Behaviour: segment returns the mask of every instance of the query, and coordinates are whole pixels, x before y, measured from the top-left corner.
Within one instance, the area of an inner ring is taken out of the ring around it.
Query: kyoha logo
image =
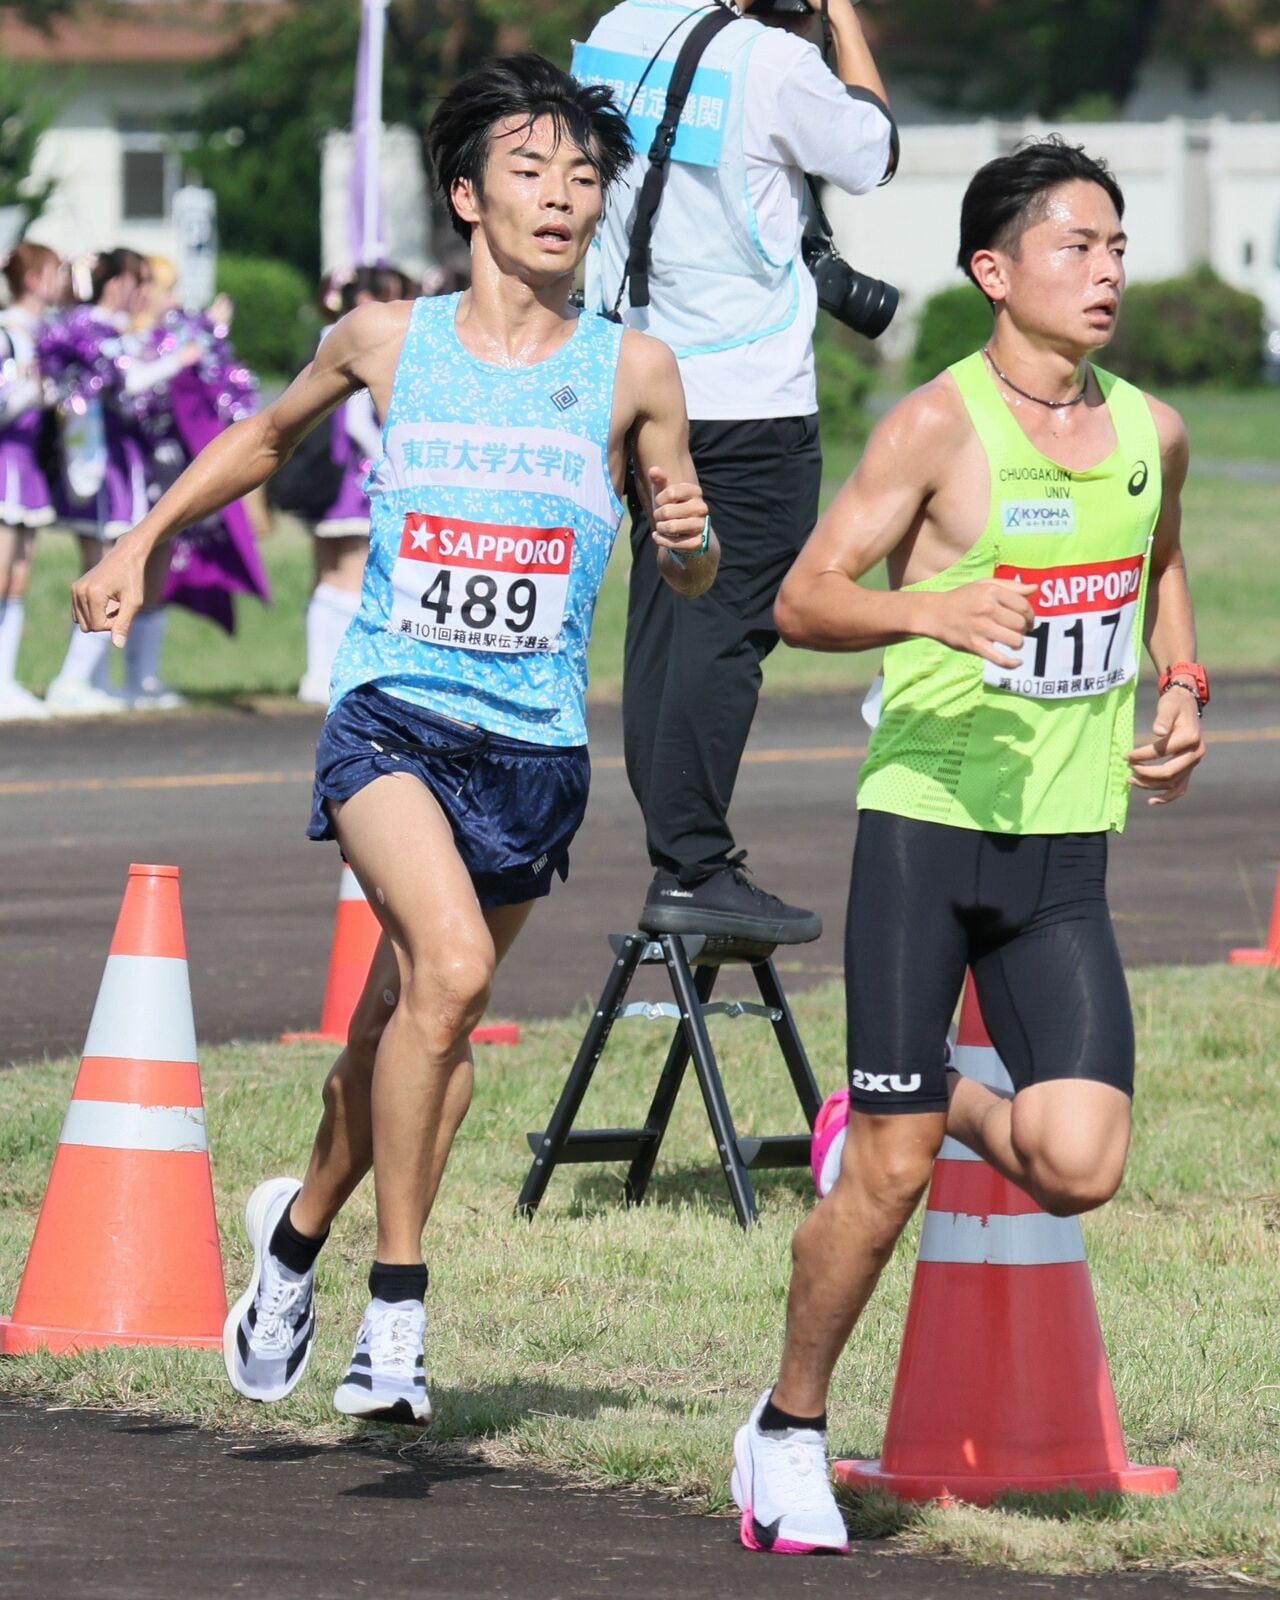
[[[578,397],[572,387],[566,384],[552,393],[550,397],[553,403],[559,411],[564,412],[578,402]]]
[[[1131,496],[1139,496],[1145,489],[1148,481],[1149,473],[1148,467],[1145,461],[1139,461],[1128,481],[1128,491]]]
[[[1004,501],[1001,505],[1001,524],[1003,532],[1044,533],[1072,533],[1076,531],[1075,507],[1071,500],[1041,499],[1021,501]]]

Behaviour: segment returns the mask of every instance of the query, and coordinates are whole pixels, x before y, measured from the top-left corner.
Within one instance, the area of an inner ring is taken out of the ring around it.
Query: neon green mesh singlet
[[[1161,501],[1161,462],[1155,423],[1143,393],[1120,379],[1094,368],[1111,415],[1118,445],[1104,461],[1088,471],[1069,471],[1034,448],[1008,409],[979,352],[950,368],[987,457],[992,485],[987,525],[970,551],[946,571],[906,588],[939,593],[994,576],[1040,582],[1039,593],[1031,597],[1037,623],[1024,644],[1020,669],[1009,671],[930,639],[910,639],[885,649],[883,709],[859,778],[859,807],[996,833],[1049,834],[1123,829],[1128,800],[1126,751],[1130,748],[1150,544]]]

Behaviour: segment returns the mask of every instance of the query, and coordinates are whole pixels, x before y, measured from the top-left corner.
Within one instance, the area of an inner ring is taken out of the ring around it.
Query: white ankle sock
[[[10,597],[0,601],[0,691],[16,682],[16,664],[25,618],[25,607],[23,598]]]
[[[334,658],[348,626],[359,608],[360,596],[358,592],[345,590],[329,584],[321,584],[316,587],[308,606],[306,618],[307,676],[314,682],[328,685]]]
[[[82,634],[77,625],[73,624],[67,654],[57,676],[61,681],[93,682],[99,668],[107,665],[111,642],[109,632]]]
[[[126,693],[132,700],[159,680],[159,668],[167,621],[167,612],[164,606],[142,608],[134,617],[124,648]]]

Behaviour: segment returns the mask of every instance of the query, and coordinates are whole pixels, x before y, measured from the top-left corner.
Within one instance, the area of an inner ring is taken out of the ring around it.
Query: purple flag
[[[380,188],[380,166],[382,119],[382,88],[386,0],[362,0],[362,17],[356,69],[352,121],[353,139],[348,211],[348,245],[350,262],[356,265],[381,265],[386,259],[382,225],[382,204]]]
[[[234,593],[252,594],[268,604],[271,592],[249,519],[242,502],[234,501],[216,515],[174,537],[173,555],[164,593],[165,603],[177,603],[216,622],[230,634],[235,631]],[[190,366],[172,378],[171,403],[176,432],[192,459],[222,428],[214,396]]]

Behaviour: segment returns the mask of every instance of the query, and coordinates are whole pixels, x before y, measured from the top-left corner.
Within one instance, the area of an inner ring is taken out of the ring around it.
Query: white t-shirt
[[[747,159],[747,184],[764,250],[772,259],[796,259],[801,305],[788,327],[748,344],[680,359],[680,368],[691,420],[740,420],[812,414],[818,409],[811,337],[817,310],[816,284],[799,260],[807,197],[806,172],[852,194],[868,193],[883,179],[889,163],[892,123],[875,102],[853,97],[826,66],[817,46],[772,26],[748,54],[742,137]],[[679,162],[671,162],[654,232],[679,225],[682,185],[695,181]],[[652,8],[655,50],[680,13],[704,8],[690,0],[669,0]],[[623,230],[632,207],[620,196],[607,207],[601,230]],[[654,303],[645,322],[648,331],[662,338],[661,305]],[[639,183],[647,164],[641,151],[627,179]],[[617,282],[603,284],[608,305],[614,303]],[[624,321],[637,323],[624,298]]]

